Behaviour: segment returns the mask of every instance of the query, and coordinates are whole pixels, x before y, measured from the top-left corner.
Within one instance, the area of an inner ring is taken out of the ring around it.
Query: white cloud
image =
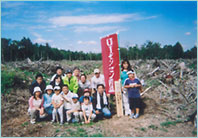
[[[74,28],[74,32],[79,32],[77,33],[82,32],[100,32],[98,33],[109,31],[119,31],[117,30],[122,31],[127,30],[125,28],[117,26],[100,26],[98,27],[94,26],[96,27],[84,26],[75,26]]]
[[[43,44],[54,42],[51,40],[49,40],[42,38],[42,35],[35,32],[31,33],[37,38],[32,42],[36,43]]]
[[[98,42],[91,40],[93,41],[83,41],[79,40],[78,42],[77,40],[77,44],[84,45],[96,45],[97,43]]]
[[[185,35],[191,35],[191,32],[186,32]]]
[[[54,42],[51,40],[47,40],[42,38],[38,38],[33,41],[35,43],[44,44]]]
[[[61,16],[50,18],[49,21],[50,22],[55,26],[58,26],[63,27],[69,25],[93,25],[100,24],[115,23],[119,23],[127,21],[144,20],[153,19],[158,17],[156,16],[154,16],[144,17],[137,13],[133,13],[135,14],[117,14],[99,15],[95,14],[93,15],[89,15],[73,16]]]

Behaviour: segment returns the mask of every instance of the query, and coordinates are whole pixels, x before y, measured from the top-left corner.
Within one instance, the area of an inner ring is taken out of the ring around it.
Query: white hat
[[[96,73],[100,73],[100,70],[98,69],[94,69],[94,75]]]
[[[45,91],[48,90],[53,90],[53,89],[52,85],[47,85]]]
[[[131,74],[135,74],[136,73],[132,71],[128,71],[127,74],[127,75]]]
[[[61,89],[60,86],[56,86],[55,85],[54,90],[60,90]]]
[[[40,86],[39,88],[38,86],[34,88],[34,90],[33,94],[37,92],[41,92],[40,93],[42,92],[40,88]]]
[[[77,99],[78,98],[78,94],[73,94],[72,98],[75,99],[73,98]]]

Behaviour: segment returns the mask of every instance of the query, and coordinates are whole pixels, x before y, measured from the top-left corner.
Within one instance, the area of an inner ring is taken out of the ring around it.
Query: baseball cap
[[[61,89],[60,86],[56,86],[55,85],[54,90],[60,90]]]
[[[132,71],[128,71],[127,74],[127,75],[131,74],[135,74],[136,73]]]
[[[73,70],[69,69],[67,70],[66,71],[66,75],[68,73],[72,73],[72,71]]]
[[[72,100],[73,99],[77,99],[78,97],[78,95],[77,94],[73,94]]]
[[[100,70],[98,69],[94,69],[94,74],[99,73],[100,73]]]

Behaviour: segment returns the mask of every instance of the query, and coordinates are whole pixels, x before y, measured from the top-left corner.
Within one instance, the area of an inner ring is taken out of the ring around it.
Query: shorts
[[[129,102],[130,108],[131,110],[136,108],[140,108],[141,100],[141,98],[129,98]]]

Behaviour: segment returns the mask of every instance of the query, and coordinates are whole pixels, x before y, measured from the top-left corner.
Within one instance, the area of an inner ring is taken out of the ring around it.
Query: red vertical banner
[[[116,34],[112,34],[102,38],[101,39],[102,55],[103,69],[105,80],[105,85],[106,85],[105,89],[108,94],[115,94],[115,84],[114,82],[119,80],[120,79],[120,75],[119,58],[119,52],[118,39],[118,35]]]

